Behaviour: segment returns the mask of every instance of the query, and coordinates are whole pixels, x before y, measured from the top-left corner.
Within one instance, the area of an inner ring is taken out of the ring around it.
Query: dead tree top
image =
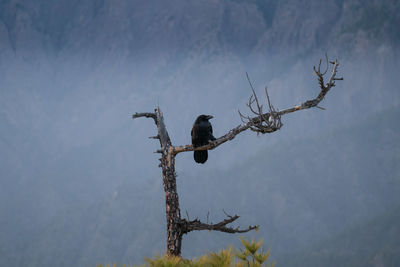
[[[162,154],[160,167],[163,167],[163,182],[166,195],[167,226],[168,238],[167,243],[168,253],[175,255],[180,255],[180,250],[182,235],[195,230],[212,230],[230,233],[244,233],[258,228],[257,224],[244,229],[229,227],[227,225],[237,220],[240,216],[231,216],[225,213],[228,218],[216,224],[208,223],[203,223],[199,220],[181,219],[180,214],[178,195],[176,189],[176,177],[174,163],[175,156],[179,153],[197,150],[211,150],[234,138],[239,134],[247,129],[262,134],[275,132],[282,127],[281,116],[294,112],[315,107],[322,109],[318,105],[324,98],[329,91],[334,87],[337,80],[344,80],[336,77],[339,64],[337,60],[333,61],[329,61],[326,55],[326,68],[321,72],[321,59],[318,67],[314,67],[314,71],[318,78],[318,83],[320,88],[320,92],[314,99],[308,100],[294,107],[279,111],[274,108],[270,101],[267,88],[265,88],[268,112],[263,112],[263,107],[260,103],[250,80],[246,73],[252,92],[247,105],[250,110],[253,114],[252,117],[244,115],[239,111],[239,113],[242,123],[215,140],[210,142],[206,145],[194,148],[192,144],[181,146],[173,146],[167,132],[164,122],[163,115],[159,107],[156,108],[154,113],[136,113],[131,117],[135,118],[144,117],[153,119],[157,127],[158,131],[157,135],[149,138],[159,139],[161,147],[157,152]],[[332,66],[331,72],[327,81],[323,79],[329,70],[329,66]]]
[[[252,113],[255,115],[254,117],[246,116],[239,111],[240,117],[243,123],[230,130],[225,134],[213,141],[210,141],[209,144],[199,147],[194,148],[192,144],[181,146],[170,146],[171,152],[175,155],[179,153],[197,150],[211,150],[226,142],[235,138],[240,133],[248,129],[262,134],[274,132],[282,127],[281,116],[287,114],[309,108],[316,107],[322,109],[318,105],[324,98],[329,91],[334,87],[337,80],[344,80],[336,77],[339,64],[337,60],[330,62],[326,56],[326,66],[325,70],[321,71],[321,59],[317,68],[314,65],[314,72],[317,76],[319,85],[321,90],[320,91],[316,98],[304,102],[294,107],[279,111],[274,108],[270,102],[267,88],[264,89],[267,97],[269,112],[263,113],[263,105],[260,105],[258,98],[247,74],[246,73],[252,92],[252,94],[247,105]],[[156,113],[135,113],[132,118],[144,117],[156,119]],[[327,82],[325,82],[324,77],[327,73],[329,68],[330,63],[332,66],[332,70],[329,78]]]

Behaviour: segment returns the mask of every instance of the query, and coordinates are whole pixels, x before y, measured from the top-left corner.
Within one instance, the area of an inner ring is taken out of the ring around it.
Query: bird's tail
[[[194,151],[194,159],[197,163],[201,163],[203,164],[207,161],[208,157],[208,153],[207,150],[201,150],[197,151]]]

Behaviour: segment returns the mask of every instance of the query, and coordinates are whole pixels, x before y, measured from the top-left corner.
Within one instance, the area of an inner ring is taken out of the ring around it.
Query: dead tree
[[[199,150],[210,150],[214,149],[220,145],[235,138],[240,133],[249,129],[255,132],[263,134],[275,132],[282,127],[281,116],[293,112],[314,107],[322,108],[318,106],[330,89],[335,86],[335,80],[343,80],[343,78],[336,78],[337,70],[339,64],[337,60],[330,62],[326,56],[326,69],[321,72],[321,59],[319,63],[318,68],[314,67],[314,71],[318,78],[318,82],[321,90],[316,98],[307,101],[291,108],[279,111],[274,108],[270,102],[268,92],[265,87],[268,107],[268,112],[264,113],[250,80],[246,73],[252,92],[252,94],[247,105],[254,116],[246,116],[239,112],[242,123],[229,131],[224,135],[206,145],[194,148],[192,145],[176,146],[172,145],[164,121],[163,114],[158,106],[153,113],[134,113],[133,119],[141,117],[152,118],[157,127],[158,134],[149,138],[159,139],[161,148],[156,152],[161,154],[160,163],[162,170],[163,185],[165,193],[166,207],[167,233],[167,253],[170,255],[180,256],[182,240],[183,235],[195,230],[208,230],[219,231],[229,233],[244,233],[258,228],[259,225],[249,226],[245,229],[235,228],[226,226],[239,218],[238,215],[231,216],[225,213],[228,218],[216,224],[202,222],[198,219],[192,220],[182,218],[180,212],[179,200],[176,183],[175,158],[178,153]],[[328,81],[325,82],[324,77],[329,68],[329,63],[333,67]]]

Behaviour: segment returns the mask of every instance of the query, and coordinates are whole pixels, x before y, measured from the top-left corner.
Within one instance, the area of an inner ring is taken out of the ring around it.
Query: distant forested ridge
[[[165,233],[163,195],[154,143],[143,141],[143,136],[154,135],[152,123],[135,126],[131,119],[132,112],[160,104],[174,145],[190,144],[190,130],[198,114],[214,114],[213,131],[216,137],[240,123],[238,108],[243,112],[250,90],[244,73],[248,72],[258,94],[267,86],[275,108],[283,109],[303,101],[305,95],[313,97],[318,90],[312,68],[325,53],[341,62],[340,71],[345,79],[341,87],[334,88],[329,99],[322,106],[327,112],[316,109],[285,118],[282,130],[265,138],[250,136],[236,138],[230,147],[222,147],[210,152],[206,168],[194,166],[191,155],[182,155],[177,166],[177,179],[183,214],[189,209],[191,218],[206,218],[209,209],[212,222],[220,219],[221,208],[241,214],[239,225],[261,224],[257,238],[262,237],[276,259],[293,253],[319,240],[330,240],[337,235],[391,211],[400,204],[399,123],[400,91],[398,87],[398,71],[400,67],[400,2],[388,0],[277,1],[267,0],[188,1],[134,0],[102,1],[0,0],[0,230],[0,266],[91,266],[95,263],[116,262],[141,263],[144,257],[163,252]],[[183,257],[202,255],[207,250],[217,250],[237,241],[234,237],[193,235],[184,239]],[[141,214],[140,221],[131,214]]]

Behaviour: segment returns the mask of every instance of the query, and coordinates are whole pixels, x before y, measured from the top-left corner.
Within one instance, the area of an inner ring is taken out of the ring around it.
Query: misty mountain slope
[[[202,113],[215,115],[213,125],[216,137],[239,123],[237,109],[243,111],[250,92],[245,73],[249,73],[262,99],[264,86],[268,86],[273,105],[280,109],[298,104],[319,92],[312,68],[326,52],[341,62],[340,73],[346,78],[329,95],[322,104],[328,111],[312,110],[284,118],[284,129],[269,138],[258,138],[247,132],[227,146],[211,152],[206,167],[194,166],[191,153],[178,156],[177,167],[180,192],[197,192],[196,184],[204,180],[211,185],[227,174],[224,170],[232,168],[239,155],[246,163],[249,156],[283,142],[287,151],[292,151],[292,142],[323,134],[330,128],[346,127],[390,106],[400,106],[400,92],[397,85],[399,64],[399,1],[354,0],[321,2],[316,0],[255,1],[132,1],[128,0],[102,1],[0,0],[0,215],[1,265],[22,261],[24,251],[28,251],[27,259],[36,254],[34,262],[46,264],[54,260],[44,249],[54,244],[54,236],[62,238],[64,232],[74,232],[62,245],[72,249],[54,251],[66,264],[84,250],[81,262],[98,257],[96,243],[103,243],[103,231],[88,231],[81,242],[86,249],[76,249],[73,236],[83,231],[83,221],[90,221],[84,210],[93,206],[92,217],[106,218],[101,209],[104,199],[122,185],[132,183],[132,193],[153,178],[158,183],[157,155],[150,153],[158,148],[158,143],[145,138],[155,134],[152,121],[131,121],[131,113],[151,111],[158,103],[163,110],[172,142],[177,145],[190,143],[190,131],[195,117]],[[330,225],[328,215],[315,215],[324,210],[290,186],[297,185],[311,196],[320,197],[326,194],[308,191],[308,186],[324,192],[317,180],[298,182],[281,178],[285,193],[271,193],[272,202],[283,207],[288,203],[284,196],[292,194],[291,207],[279,209],[283,217],[299,216],[313,227],[324,229]],[[390,181],[378,186],[372,176],[387,175],[376,170],[367,171],[357,167],[367,178],[365,183],[354,180],[355,191],[375,186],[381,193],[365,196],[362,192],[353,208],[338,201],[346,215],[364,201],[375,207],[386,207],[391,200],[389,194],[386,202],[379,197]],[[348,149],[347,161],[337,161],[347,168],[329,168],[327,176],[332,190],[327,195],[333,199],[339,186],[331,181],[337,172],[345,178],[353,160],[358,166],[367,162],[352,155],[361,146],[332,138],[330,154],[340,154],[339,147],[334,145],[335,139]],[[230,212],[237,211],[236,206],[250,209],[245,217],[253,223],[252,215],[264,210],[257,206],[249,208],[247,198],[240,196]],[[207,208],[194,201],[184,200],[183,205],[189,205],[190,216],[205,216]],[[208,247],[208,241],[196,233],[188,244],[207,244],[188,247],[188,254],[199,255],[197,248]],[[243,188],[247,188],[245,165],[228,174]],[[397,151],[383,149],[374,151],[378,158],[395,157]],[[276,177],[294,177],[288,170],[270,167]],[[214,247],[224,247],[230,237],[216,234]],[[164,234],[163,224],[154,226],[151,233],[161,233],[151,240],[160,241]],[[300,152],[292,160],[303,177],[308,173],[297,159],[302,156]],[[222,192],[218,200],[226,207],[230,207],[231,199]],[[256,164],[250,168],[256,170],[265,163],[258,157],[245,164]],[[215,208],[211,216],[222,216],[219,203],[207,203]],[[288,233],[279,234],[285,244],[292,242],[290,228]],[[79,219],[57,225],[56,221],[66,219],[67,214]],[[122,201],[105,209],[115,209],[129,198],[126,192]],[[379,161],[389,171],[393,166],[393,161]],[[106,230],[113,223],[104,218],[100,224]],[[227,177],[225,181],[234,193],[239,191]],[[309,174],[322,176],[326,173],[318,168]],[[277,251],[286,251],[286,247],[276,242]],[[135,255],[135,243],[125,255]],[[343,196],[351,200],[349,191],[343,190]],[[377,163],[369,159],[368,165],[375,168]],[[278,223],[271,219],[268,225],[272,228]],[[319,150],[314,148],[308,155],[319,154]],[[275,159],[267,158],[275,166],[280,166]],[[360,207],[359,218],[363,217],[364,207]],[[360,150],[378,149],[369,145]],[[33,240],[43,245],[35,249]],[[265,170],[252,173],[260,177]],[[263,183],[257,182],[257,186],[264,190]],[[105,251],[120,247],[111,245]],[[315,160],[307,164],[323,164]],[[210,174],[206,169],[219,170]],[[308,204],[312,209],[299,208]],[[46,232],[47,227],[58,233]],[[165,246],[161,241],[156,250]],[[300,148],[306,152],[311,146]],[[305,240],[314,238],[310,233]],[[204,184],[203,196],[208,187]],[[358,220],[349,218],[348,223]],[[237,212],[245,214],[246,209]]]
[[[163,61],[164,56],[185,56],[211,48],[213,53],[228,52],[233,54],[242,52],[263,51],[277,51],[281,54],[305,53],[317,49],[325,50],[344,46],[349,50],[354,50],[360,43],[369,46],[376,41],[398,45],[400,38],[396,26],[400,20],[398,13],[400,7],[397,1],[364,1],[356,0],[319,2],[315,0],[311,1],[261,1],[257,0],[245,1],[238,0],[226,1],[187,1],[183,3],[179,1],[168,2],[160,1],[130,1],[122,0],[110,2],[102,1],[47,1],[11,1],[3,0],[0,4],[0,23],[2,46],[28,59],[36,54],[59,55],[81,52],[85,48],[88,53],[83,54],[84,59],[104,53],[115,56],[120,60],[127,57],[133,60],[151,56],[159,63]]]
[[[46,228],[43,232],[36,236],[32,243],[22,255],[21,264],[30,264],[34,266],[51,266],[55,264],[59,266],[69,266],[73,265],[86,266],[91,266],[97,263],[112,262],[123,260],[129,263],[143,262],[143,258],[137,258],[143,255],[151,254],[162,250],[162,243],[158,239],[163,233],[164,228],[162,222],[164,213],[162,207],[163,201],[159,196],[159,187],[150,183],[137,187],[122,187],[108,198],[100,200],[96,204],[73,206],[60,212]],[[152,208],[148,208],[150,203]],[[121,196],[125,197],[122,201]]]
[[[394,267],[400,265],[400,232],[399,228],[400,222],[400,209],[399,207],[365,223],[355,226],[332,238],[318,242],[316,244],[301,250],[295,254],[286,255],[277,260],[279,265],[286,266],[332,266],[375,266]]]
[[[353,225],[359,224],[399,204],[400,187],[399,150],[399,125],[393,122],[400,116],[400,110],[396,107],[351,127],[333,130],[323,135],[265,148],[255,157],[241,161],[237,154],[240,163],[227,172],[203,170],[193,163],[193,172],[178,173],[178,190],[180,194],[181,212],[184,217],[186,209],[191,218],[198,217],[205,220],[208,211],[213,222],[223,218],[222,208],[229,213],[242,215],[236,225],[260,224],[260,231],[249,235],[264,238],[265,242],[271,249],[274,258],[306,246],[311,242],[336,234]],[[53,220],[22,253],[26,263],[32,262],[39,266],[92,265],[99,262],[117,262],[140,263],[144,257],[164,250],[165,235],[164,200],[160,176],[156,175],[148,178],[147,184],[131,183],[119,188],[113,195],[95,205],[80,205],[59,213]],[[192,233],[183,238],[183,256],[188,257],[199,255],[205,251],[214,250],[239,241],[237,236],[205,231]],[[54,245],[60,240],[59,246]]]
[[[346,103],[362,96],[361,102],[367,107],[375,107],[374,102],[388,101],[399,102],[398,90],[392,89],[398,67],[398,31],[393,28],[399,20],[399,5],[394,1],[332,1],[322,4],[318,1],[284,1],[277,4],[272,1],[240,1],[204,2],[188,1],[183,4],[165,3],[161,1],[114,1],[110,3],[103,1],[45,1],[3,1],[1,3],[0,22],[1,43],[5,56],[0,62],[1,92],[18,91],[21,98],[26,99],[33,95],[41,98],[45,105],[41,111],[48,121],[63,120],[93,119],[95,111],[104,109],[104,105],[95,105],[100,95],[107,99],[122,98],[146,108],[160,100],[161,104],[177,101],[186,109],[208,100],[208,95],[213,95],[217,99],[228,99],[231,105],[223,108],[237,108],[238,101],[248,96],[244,72],[248,72],[261,88],[267,84],[271,90],[279,90],[278,97],[286,106],[294,102],[284,102],[295,90],[297,98],[305,93],[312,83],[299,82],[300,77],[309,77],[312,73],[312,67],[325,52],[339,59],[346,71],[343,75],[350,92],[340,100]],[[18,97],[13,106],[22,106],[28,103]],[[285,92],[282,88],[291,88],[294,84],[298,89]],[[209,106],[216,107],[219,101],[213,101]],[[367,20],[372,15],[380,21]],[[358,90],[369,93],[360,94]]]
[[[28,143],[28,150],[63,154],[76,147],[90,143],[109,133],[109,129],[120,126],[123,122],[115,117],[151,108],[158,102],[170,118],[180,116],[188,126],[199,113],[209,112],[227,119],[247,99],[249,92],[244,73],[248,72],[261,91],[266,84],[277,107],[286,107],[304,100],[316,85],[312,75],[312,67],[325,52],[339,59],[347,90],[332,102],[343,106],[326,115],[347,118],[346,114],[358,116],[400,103],[398,90],[393,85],[397,80],[398,59],[397,32],[388,29],[398,20],[398,4],[388,1],[377,3],[368,0],[368,5],[362,6],[359,1],[334,1],[324,6],[317,1],[300,2],[288,1],[275,4],[270,1],[231,1],[198,3],[192,0],[180,5],[154,1],[115,1],[111,3],[102,1],[60,2],[48,1],[12,1],[2,0],[0,11],[0,45],[4,46],[4,57],[0,62],[0,99],[2,106],[0,117],[4,129],[11,121],[16,131],[31,132],[34,137],[30,143],[40,143],[33,149]],[[330,39],[339,40],[343,35],[326,37],[318,32],[331,29],[331,24],[338,28],[353,25],[354,34],[348,35],[345,44],[351,43],[351,47],[326,47],[321,41]],[[357,22],[361,16],[352,13],[373,14],[382,9],[386,10],[381,23],[368,26]],[[360,41],[357,32],[371,32],[386,33],[390,40],[371,35]],[[172,129],[179,129],[179,141],[186,135],[185,128],[172,120],[168,126]],[[225,129],[238,121],[235,116],[218,123]],[[287,47],[298,49],[316,49],[309,53],[298,52],[290,56]],[[17,144],[22,142],[20,136],[11,134],[9,142]],[[285,48],[283,53],[265,52],[266,48]],[[266,43],[262,40],[265,36],[271,39]],[[177,103],[180,108],[169,108]]]

